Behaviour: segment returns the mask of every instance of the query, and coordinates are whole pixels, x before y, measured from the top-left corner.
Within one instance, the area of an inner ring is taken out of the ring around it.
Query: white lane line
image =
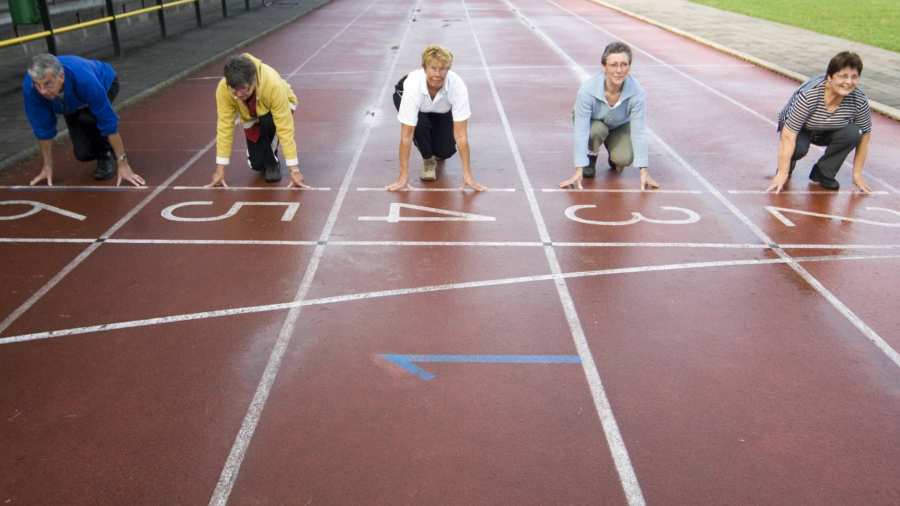
[[[777,246],[783,249],[802,249],[847,250],[870,249],[896,249],[900,248],[900,244],[778,244]]]
[[[35,304],[73,270],[91,255],[103,242],[98,241],[91,244],[86,248],[53,277],[3,320],[0,324],[0,335],[21,316]],[[159,186],[143,199],[128,213],[101,235],[100,240],[106,240],[123,226],[157,196],[164,191],[167,187],[210,149],[216,143],[214,138],[200,151],[195,154]]]
[[[866,173],[865,176],[874,180],[895,194],[900,194],[900,189],[892,185],[883,179],[874,175]],[[871,193],[875,193],[874,191]]]
[[[882,352],[895,366],[900,367],[900,354],[893,348],[876,332],[801,265],[794,260],[783,248],[776,246],[771,249],[781,258],[788,260],[787,265],[801,277],[834,307],[841,314]],[[709,189],[710,193],[724,205],[761,240],[769,244],[775,243],[742,212],[720,192],[701,174],[652,131],[651,134],[672,157],[705,186]]]
[[[314,246],[319,243],[315,241],[289,240],[214,240],[192,239],[108,239],[105,243],[118,244],[161,245],[265,245],[288,246]]]
[[[0,243],[19,244],[17,243],[25,244],[36,243],[34,244],[53,243],[72,243],[81,244],[92,243],[96,241],[96,239],[88,238],[0,238]]]
[[[412,187],[408,189],[399,190],[391,193],[423,192],[449,192],[460,193],[464,192],[469,193],[480,193],[470,188],[463,189],[461,188],[432,188]],[[384,187],[360,187],[355,190],[361,192],[388,192]],[[485,192],[515,192],[516,188],[488,188]]]
[[[640,193],[651,194],[655,193],[662,194],[702,194],[702,192],[698,190],[682,190],[660,189],[649,190],[631,189],[610,189],[600,188],[596,189],[592,188],[576,189],[550,188],[545,188],[540,191],[549,193],[553,192],[568,193]]]
[[[319,187],[301,188],[293,187],[289,188],[284,186],[260,187],[216,187],[194,186],[174,186],[172,190],[195,190],[218,191],[280,191],[284,192],[309,191],[332,191],[331,187]]]
[[[118,322],[16,335],[0,338],[1,345],[142,327],[182,322],[286,310],[299,307],[322,305],[419,294],[530,283],[536,282],[627,274],[636,274],[683,270],[786,264],[788,260],[780,258],[718,261],[707,261],[615,268],[554,274],[537,275],[443,284],[388,290],[364,292],[297,301],[205,311]],[[900,254],[890,255],[836,255],[793,258],[798,262],[868,261],[873,260],[900,259]]]
[[[580,358],[585,375],[605,437],[616,467],[624,494],[630,506],[644,505],[645,501],[626,447],[601,380],[598,368],[592,354],[565,279],[557,278],[554,282],[560,302],[565,314],[575,347]],[[532,186],[493,78],[484,52],[477,34],[466,1],[462,0],[469,26],[509,145],[513,155],[514,161],[542,242],[550,245],[550,237]],[[544,251],[552,273],[558,275],[563,272],[552,246],[545,246]],[[507,1],[506,5],[515,12],[516,8]]]
[[[356,247],[360,246],[367,247],[375,246],[396,247],[541,247],[545,245],[540,242],[520,242],[512,241],[508,242],[492,241],[329,241],[329,246]]]
[[[654,242],[552,242],[553,247],[575,247],[610,248],[698,248],[721,249],[767,249],[771,247],[767,244],[737,243],[696,243],[682,242],[676,243]]]
[[[104,185],[74,185],[66,186],[62,185],[48,186],[44,185],[40,186],[20,185],[0,185],[0,190],[19,191],[55,191],[59,192],[72,191],[102,191],[107,192],[146,191],[153,187],[137,187],[130,184],[126,186]]]
[[[726,249],[770,249],[776,247],[784,249],[857,250],[870,249],[899,249],[900,244],[837,244],[776,244],[770,245],[758,243],[650,242],[550,242],[550,246],[568,248],[671,248]],[[326,242],[329,246],[346,247],[475,247],[542,247],[548,245],[541,242],[525,241],[406,241],[343,240]],[[254,240],[182,239],[118,239],[113,238],[103,241],[108,244],[167,245],[264,245],[287,246],[317,246],[319,241],[305,240]],[[65,243],[84,244],[98,241],[98,238],[0,238],[0,243],[10,244],[55,243]]]
[[[267,312],[295,308],[299,303],[289,302],[217,310],[166,316],[135,320],[102,324],[73,328],[31,333],[0,338],[0,345],[55,338],[92,333],[96,333],[166,324],[189,321]]]
[[[789,254],[778,246],[772,250],[780,257],[788,260],[788,265],[823,297],[898,367],[900,367],[900,354],[848,307],[802,266],[793,260]],[[689,163],[685,160],[653,131],[648,129],[649,132],[672,157],[691,174],[718,200],[752,231],[759,239],[768,244],[776,244],[768,236]],[[646,56],[664,65],[668,64],[639,47],[596,25],[591,21],[551,0],[544,0],[583,22],[589,26],[614,38],[618,38]],[[770,124],[775,125],[773,121],[721,92],[677,69],[672,70],[687,79],[712,92],[716,95]],[[567,57],[573,64],[578,65],[572,59]]]
[[[782,190],[779,194],[783,195],[788,194],[813,195],[819,194],[830,195],[835,195],[839,194],[846,195],[866,195],[858,190],[841,190],[837,191],[821,190]],[[766,192],[765,190],[728,190],[727,193],[732,194],[753,194],[774,195],[770,192]],[[889,191],[873,191],[868,195],[889,195]]]
[[[227,502],[249,445],[252,439],[270,393],[281,367],[282,360],[293,337],[296,322],[302,312],[299,306],[290,309],[269,357],[264,371],[235,439],[209,502],[209,506],[224,506]],[[303,301],[312,283],[325,249],[324,243],[330,236],[358,165],[362,154],[374,126],[374,122],[368,122],[362,136],[359,149],[357,149],[343,180],[320,237],[320,244],[315,248],[294,299],[296,301]],[[377,105],[383,101],[392,82],[401,51],[395,51],[385,79],[381,88],[373,98],[373,110],[380,109]],[[349,28],[376,4],[374,0],[340,31],[310,57],[307,62]],[[415,6],[407,12],[404,32],[397,47],[403,47],[412,26],[415,9],[419,7],[422,0],[417,0]],[[306,65],[306,61],[290,74],[294,75]]]

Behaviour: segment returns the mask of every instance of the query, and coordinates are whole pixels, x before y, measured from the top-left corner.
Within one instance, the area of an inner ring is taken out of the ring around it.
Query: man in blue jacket
[[[29,184],[34,185],[44,180],[52,186],[53,167],[52,148],[53,140],[57,133],[57,115],[62,114],[66,122],[76,158],[80,161],[98,161],[93,177],[98,180],[110,179],[117,172],[117,185],[125,180],[136,186],[145,185],[145,180],[131,170],[121,137],[118,132],[118,118],[111,104],[118,92],[119,86],[115,71],[108,63],[72,56],[56,56],[49,54],[41,54],[34,56],[23,81],[23,93],[26,114],[39,144],[43,162],[42,170]]]

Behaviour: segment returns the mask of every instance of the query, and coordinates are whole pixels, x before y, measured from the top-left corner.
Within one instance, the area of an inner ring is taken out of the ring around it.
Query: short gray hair
[[[629,65],[632,61],[632,52],[629,46],[624,43],[619,41],[615,41],[607,45],[604,50],[602,55],[601,62],[602,65],[606,65],[607,59],[610,54],[615,54],[622,53],[627,55]]]
[[[233,55],[227,59],[224,68],[224,75],[227,85],[233,89],[239,89],[254,84],[256,80],[256,67],[253,61],[244,55]]]
[[[27,69],[27,72],[33,80],[38,80],[43,79],[48,72],[52,72],[55,76],[63,73],[63,68],[57,57],[48,53],[42,53],[34,56],[31,61]]]

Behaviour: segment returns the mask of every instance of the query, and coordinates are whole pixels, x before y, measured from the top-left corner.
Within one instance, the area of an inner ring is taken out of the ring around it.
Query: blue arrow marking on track
[[[415,362],[448,363],[506,363],[529,364],[548,364],[581,363],[580,357],[576,355],[415,355],[393,354],[383,354],[382,356],[412,374],[426,381],[433,379],[435,375],[417,366]]]

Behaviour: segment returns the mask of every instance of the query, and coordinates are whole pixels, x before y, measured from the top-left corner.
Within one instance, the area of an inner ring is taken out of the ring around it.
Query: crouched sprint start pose
[[[620,41],[606,45],[601,58],[603,71],[584,82],[578,91],[573,110],[573,140],[575,173],[558,185],[563,188],[570,187],[581,189],[582,179],[594,177],[601,146],[605,146],[608,154],[607,158],[610,168],[620,173],[628,166],[633,164],[640,168],[640,190],[659,188],[659,184],[651,177],[648,168],[648,156],[646,114],[646,93],[635,78],[629,75],[632,62],[632,53],[630,47]]]
[[[872,192],[862,177],[871,135],[871,115],[868,98],[858,87],[863,65],[859,55],[849,52],[840,52],[830,60],[825,75],[819,75],[807,81],[794,92],[780,114],[778,123],[779,141],[776,174],[767,190],[779,192],[791,177],[797,161],[807,155],[810,144],[825,146],[825,152],[812,167],[809,179],[820,184],[824,189],[837,190],[840,186],[835,176],[851,151],[855,150],[852,179],[855,187],[866,193]]]
[[[217,119],[216,168],[209,187],[221,185],[225,187],[225,167],[230,161],[235,123],[241,123],[246,140],[249,163],[252,170],[262,173],[267,182],[279,182],[282,176],[281,159],[290,171],[291,181],[288,186],[308,188],[303,182],[303,176],[300,171],[294,131],[293,113],[299,101],[290,86],[275,70],[250,54],[245,53],[228,58],[224,68],[224,78],[220,80],[216,90]],[[283,151],[279,156],[279,148]]]
[[[80,161],[96,161],[96,168],[92,176],[97,180],[105,180],[117,175],[117,185],[124,180],[138,186],[145,185],[144,179],[132,171],[127,158],[123,141],[118,131],[118,117],[111,104],[119,92],[119,83],[115,70],[105,62],[68,55],[56,56],[49,54],[38,54],[32,60],[23,81],[24,104],[27,117],[38,141],[43,161],[41,172],[30,181],[31,186],[45,180],[48,186],[53,184],[53,168],[52,145],[57,132],[57,115],[63,115],[73,147],[75,158]]]
[[[408,189],[409,158],[412,144],[416,145],[423,159],[423,167],[420,179],[424,181],[436,181],[438,163],[452,156],[459,150],[463,171],[463,188],[468,186],[480,192],[487,189],[475,180],[472,174],[467,130],[468,120],[471,115],[467,88],[461,78],[450,69],[453,59],[452,52],[440,46],[429,44],[422,53],[422,69],[416,70],[403,77],[396,85],[393,98],[401,126],[399,153],[400,172],[397,180],[386,188],[391,191]]]

